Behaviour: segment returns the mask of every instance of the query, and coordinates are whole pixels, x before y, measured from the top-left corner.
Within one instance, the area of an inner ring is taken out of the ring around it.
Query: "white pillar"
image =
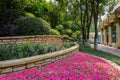
[[[120,48],[120,23],[117,23],[116,26],[116,47],[119,48]]]
[[[103,36],[104,38],[103,34],[103,30],[101,30],[101,42],[99,43],[103,44],[103,40],[104,42],[103,38],[104,40]]]
[[[112,27],[110,25],[109,30],[109,46],[113,45],[112,44]]]
[[[104,45],[107,45],[107,32],[105,27],[104,32]]]

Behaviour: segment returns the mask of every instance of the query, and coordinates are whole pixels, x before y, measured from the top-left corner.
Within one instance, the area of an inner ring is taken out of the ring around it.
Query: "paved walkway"
[[[109,52],[115,55],[120,56],[120,49],[119,49],[112,47],[107,46],[100,44],[98,44],[98,50],[100,50],[104,51]],[[93,45],[90,46],[93,47]]]

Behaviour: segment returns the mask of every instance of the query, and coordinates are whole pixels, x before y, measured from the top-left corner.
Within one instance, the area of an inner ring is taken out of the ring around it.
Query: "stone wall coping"
[[[36,35],[32,36],[14,36],[4,37],[0,37],[0,40],[9,39],[18,39],[31,38],[43,37],[47,37],[45,36],[50,37],[56,37],[61,38],[61,36],[53,35]]]
[[[36,62],[36,61],[40,61],[51,58],[58,56],[67,54],[72,51],[77,49],[79,46],[80,45],[76,45],[72,47],[64,50],[62,50],[55,52],[45,54],[41,55],[40,55],[29,57],[18,59],[10,60],[0,61],[0,68],[13,67],[11,66],[23,65]]]

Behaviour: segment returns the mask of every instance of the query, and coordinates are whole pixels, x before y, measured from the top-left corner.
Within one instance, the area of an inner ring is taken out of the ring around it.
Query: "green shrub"
[[[44,44],[34,44],[35,51],[36,51],[38,55],[47,53],[47,50],[45,46],[47,45]]]
[[[50,29],[50,34],[53,35],[60,35],[60,32],[54,29]]]
[[[19,28],[19,35],[42,35],[49,34],[49,32],[51,28],[49,24],[44,20],[38,18],[28,17],[22,17],[18,19],[16,23]]]
[[[71,36],[73,32],[71,29],[67,29],[66,32],[67,35]]]
[[[18,53],[17,51],[18,55],[18,58],[27,57],[34,55],[37,55],[37,51],[36,53],[35,49],[32,44],[28,43],[23,43],[17,46],[18,48]]]
[[[67,42],[63,43],[63,45],[64,48],[69,48],[75,45],[75,43],[71,42]]]
[[[38,43],[40,44],[36,43],[34,44],[26,42],[27,43],[22,43],[18,45],[14,45],[6,46],[0,45],[0,60],[5,60],[14,59],[28,57],[32,56],[37,55],[48,53],[56,51],[61,50],[61,48],[61,47],[59,47],[54,44],[44,44]],[[72,42],[66,42],[68,43],[64,43],[62,47],[64,48],[68,48],[74,45],[76,45]]]
[[[27,17],[33,17],[34,19],[35,15],[29,12],[24,12],[24,15]]]
[[[5,46],[0,46],[0,60],[4,60],[7,52],[7,50]]]
[[[63,25],[57,25],[56,28],[59,32],[60,31],[64,29]]]
[[[30,57],[31,56],[43,54],[56,51],[60,50],[60,47],[56,46],[53,44],[47,44],[49,45],[44,44],[40,44],[36,43],[34,44],[26,42],[27,43],[22,43],[18,45],[16,45],[4,46],[0,45],[0,60],[16,59],[19,58]]]
[[[47,52],[52,52],[60,50],[60,48],[53,44],[50,44],[46,46]]]

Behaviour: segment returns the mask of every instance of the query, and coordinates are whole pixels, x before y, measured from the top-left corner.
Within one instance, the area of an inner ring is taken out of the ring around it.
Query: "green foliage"
[[[23,43],[19,45],[18,46],[18,56],[19,58],[26,57],[30,56],[35,55],[37,54],[32,44],[28,43]]]
[[[33,48],[34,47],[36,52],[38,55],[47,53],[47,49],[46,46],[48,45],[42,44],[33,44]]]
[[[0,60],[2,60],[5,59],[6,55],[9,55],[7,54],[7,50],[5,46],[0,46]],[[4,53],[6,53],[5,55]],[[4,54],[4,55],[3,54]]]
[[[70,36],[72,36],[73,31],[71,29],[67,29],[65,33]]]
[[[50,29],[50,35],[60,35],[60,32],[54,29]]]
[[[48,45],[44,44],[40,44],[36,43],[34,44],[26,42],[27,43],[22,43],[18,45],[16,45],[4,46],[0,45],[0,60],[17,59],[16,58],[30,57],[31,56],[43,54],[56,51],[60,50],[61,48],[53,44],[46,44]]]
[[[24,15],[27,17],[35,17],[35,15],[29,12],[24,12]]]
[[[47,52],[52,52],[60,50],[60,47],[57,47],[57,46],[53,44],[50,44],[46,46],[47,50]]]
[[[81,35],[82,34],[80,30],[79,32],[78,30],[74,32],[73,35],[73,36],[77,36],[76,37]]]
[[[38,18],[26,17],[21,17],[21,18],[17,20],[17,24],[19,28],[20,34],[21,35],[40,35],[49,34],[49,30],[51,29],[50,25],[44,20]]]
[[[64,26],[62,25],[57,25],[56,28],[58,31],[62,31],[64,28]]]
[[[65,42],[64,44],[63,42],[63,47],[68,48],[69,48],[75,45],[75,43],[71,42]]]

